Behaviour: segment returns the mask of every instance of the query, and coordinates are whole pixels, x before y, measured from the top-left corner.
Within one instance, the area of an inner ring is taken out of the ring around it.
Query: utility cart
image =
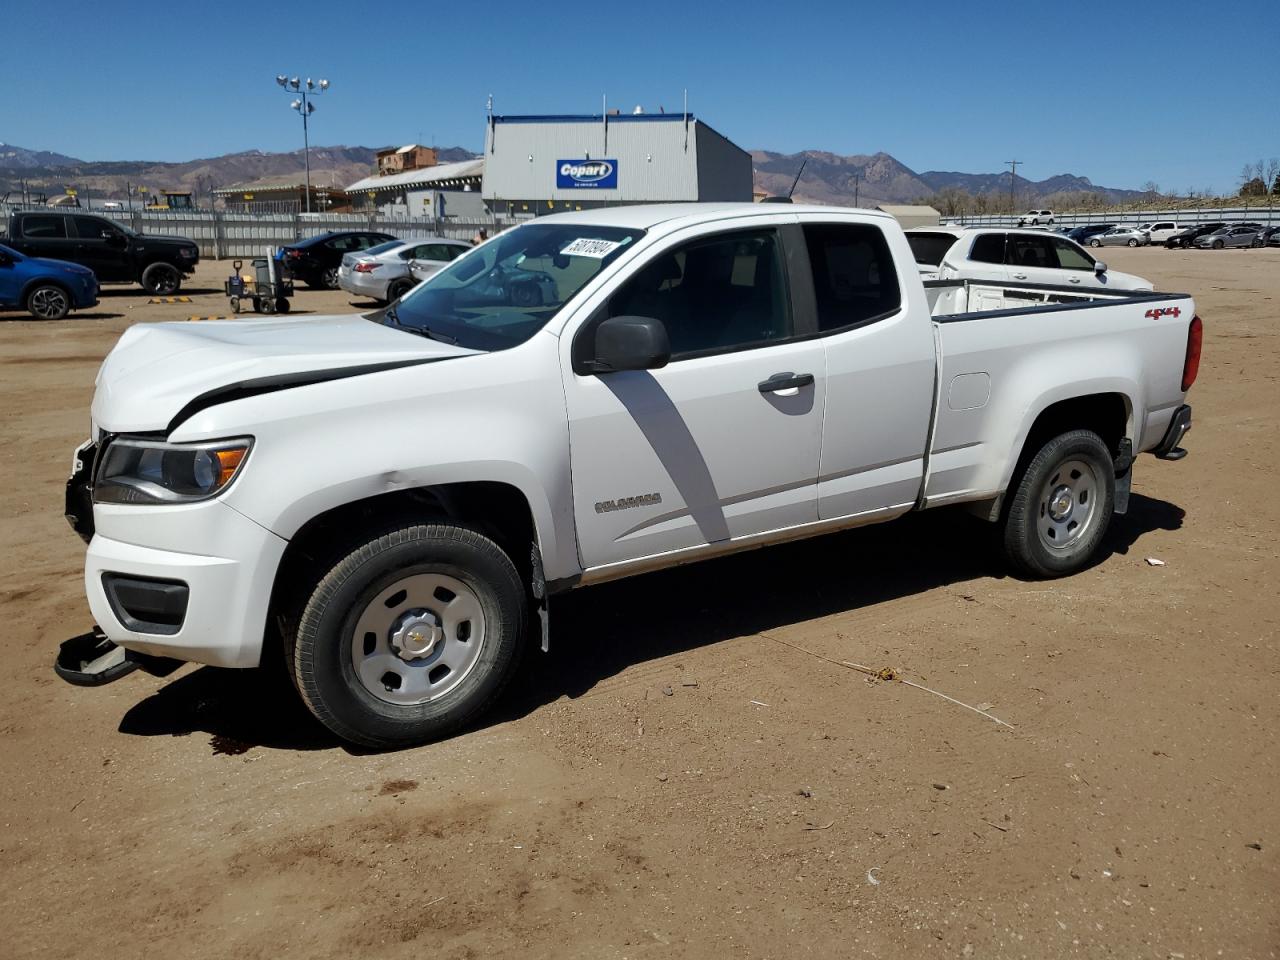
[[[240,313],[246,300],[250,301],[255,312],[268,314],[287,313],[290,308],[289,296],[295,291],[292,279],[281,279],[276,272],[276,262],[272,256],[252,259],[250,272],[242,272],[244,260],[233,260],[234,274],[225,281],[225,291],[230,300],[231,311]]]

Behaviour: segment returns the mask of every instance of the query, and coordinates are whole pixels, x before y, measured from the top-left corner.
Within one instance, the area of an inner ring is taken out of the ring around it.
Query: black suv
[[[388,234],[366,231],[331,232],[308,238],[287,246],[280,247],[276,256],[283,265],[288,275],[305,282],[308,286],[335,289],[339,287],[338,272],[343,256],[349,253],[358,253],[383,243],[398,239]]]
[[[191,274],[199,260],[199,251],[195,242],[187,238],[152,236],[139,234],[107,218],[84,213],[67,213],[50,211],[15,211],[8,221],[7,245],[28,256],[68,261],[92,269],[100,283],[137,282],[154,295],[169,295],[179,290],[183,278]]]

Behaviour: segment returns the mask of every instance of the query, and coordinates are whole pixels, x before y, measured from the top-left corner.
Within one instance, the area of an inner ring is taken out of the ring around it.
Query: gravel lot
[[[83,547],[60,515],[71,449],[85,436],[95,365],[132,322],[226,313],[225,263],[202,263],[186,304],[148,305],[138,290],[109,287],[99,307],[50,325],[0,314],[0,479],[9,494],[0,507],[0,599],[13,652],[0,702],[0,872],[7,957],[735,957],[1275,957],[1280,949],[1280,792],[1276,470],[1280,301],[1280,250],[1217,252],[1107,249],[1113,266],[1195,294],[1207,333],[1187,460],[1138,462],[1131,513],[1113,528],[1103,563],[1069,580],[1035,584],[1008,578],[980,523],[950,511],[595,587],[556,601],[551,654],[535,656],[496,715],[481,728],[448,742],[392,754],[359,754],[333,741],[275,673],[187,667],[163,680],[140,674],[96,691],[66,686],[50,670],[57,643],[90,625],[81,582]],[[873,681],[819,657],[897,668],[906,678],[990,711],[1012,730],[908,685]],[[347,295],[299,289],[297,313],[360,310]]]

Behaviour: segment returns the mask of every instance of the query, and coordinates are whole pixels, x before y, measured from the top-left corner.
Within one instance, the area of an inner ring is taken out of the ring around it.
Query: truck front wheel
[[[524,586],[513,562],[495,542],[470,527],[445,523],[402,527],[373,538],[345,556],[320,579],[304,608],[287,656],[297,688],[312,713],[335,734],[351,742],[378,749],[400,747],[448,736],[472,722],[497,698],[519,663],[524,646],[527,612]]]
[[[1110,524],[1114,503],[1115,482],[1113,458],[1100,436],[1090,430],[1074,430],[1055,437],[1046,442],[1028,463],[1017,484],[1005,518],[1004,547],[1009,560],[1020,574],[1037,578],[1052,578],[1072,574],[1084,568],[1094,556]]]
[[[181,275],[177,268],[167,263],[153,263],[144,270],[141,276],[141,283],[145,290],[155,296],[167,296],[176,292],[181,287]]]

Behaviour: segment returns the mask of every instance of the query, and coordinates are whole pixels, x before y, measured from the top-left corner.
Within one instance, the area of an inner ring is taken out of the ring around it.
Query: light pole
[[[304,130],[304,160],[306,172],[305,203],[305,211],[309,214],[311,210],[311,203],[308,118],[315,108],[311,98],[327,90],[331,83],[326,79],[320,79],[317,84],[309,77],[304,81],[295,76],[290,78],[283,75],[276,75],[276,82],[285,92],[297,95],[289,106],[299,112],[302,118]]]

